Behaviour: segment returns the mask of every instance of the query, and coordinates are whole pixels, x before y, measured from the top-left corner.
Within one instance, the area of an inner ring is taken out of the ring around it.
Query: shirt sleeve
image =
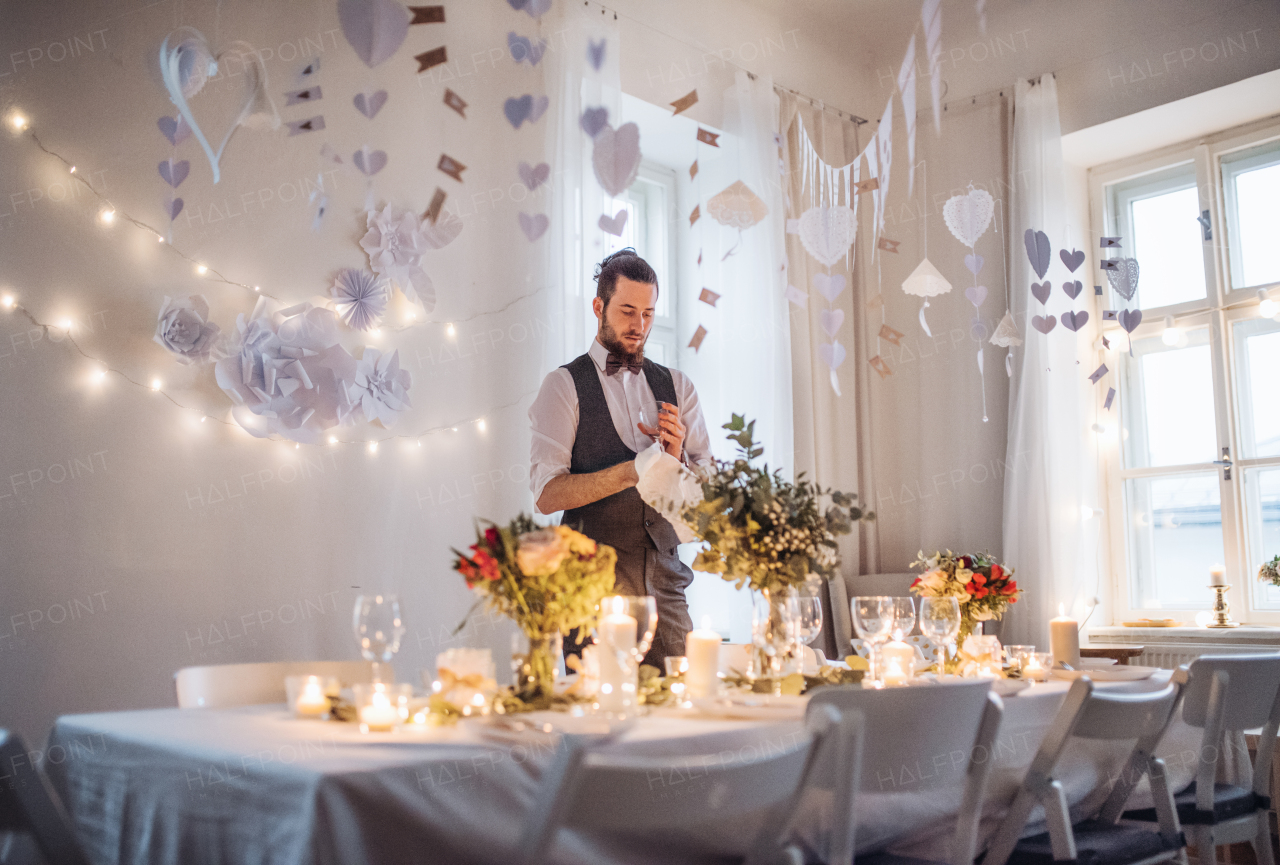
[[[678,370],[671,370],[679,402],[681,417],[686,429],[684,445],[685,455],[690,466],[705,466],[711,464],[712,458],[709,434],[704,419],[696,389],[690,379]]]
[[[573,446],[576,435],[579,408],[576,389],[569,370],[558,368],[546,376],[539,392],[529,410],[532,431],[531,442],[530,486],[536,508],[546,484],[554,478],[569,473]]]

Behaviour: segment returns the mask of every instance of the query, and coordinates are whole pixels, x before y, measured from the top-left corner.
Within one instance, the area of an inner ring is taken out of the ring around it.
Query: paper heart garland
[[[595,135],[592,159],[594,173],[602,188],[612,196],[618,196],[632,184],[637,176],[641,161],[640,140],[640,130],[636,123],[630,122],[614,130],[608,123]]]
[[[172,145],[176,146],[191,136],[191,129],[180,115],[176,118],[167,116],[163,116],[157,121],[157,125],[161,132]]]
[[[813,288],[830,303],[834,303],[835,299],[842,293],[846,286],[846,277],[842,274],[835,274],[815,273],[812,278]]]
[[[166,208],[170,221],[174,220],[181,212],[184,206],[184,202],[182,198],[175,197],[171,197],[166,200]]]
[[[533,97],[530,93],[521,97],[507,99],[504,104],[504,114],[513,127],[518,129],[526,120],[532,124],[537,122],[549,106],[549,97],[545,96]]]
[[[609,113],[607,107],[599,106],[595,107],[589,107],[584,110],[580,120],[581,127],[588,136],[594,138],[607,123]]]
[[[1080,280],[1073,281],[1062,283],[1062,290],[1070,299],[1075,300],[1081,293],[1083,286]]]
[[[548,163],[541,163],[534,168],[527,163],[521,162],[518,166],[518,173],[522,181],[529,191],[533,191],[548,180],[550,172],[550,167]]]
[[[988,291],[987,287],[983,285],[976,285],[965,289],[965,297],[976,307],[981,306],[987,297]]]
[[[1060,257],[1063,263],[1067,268],[1069,272],[1074,272],[1083,262],[1085,258],[1085,253],[1079,250],[1075,250],[1069,254],[1065,249],[1060,251]]]
[[[842,325],[844,320],[844,311],[839,309],[829,310],[823,310],[820,316],[820,322],[822,328],[830,338],[833,338]]]
[[[1052,289],[1052,283],[1046,280],[1044,283],[1031,283],[1031,293],[1042,305],[1046,305]]]
[[[1032,317],[1032,324],[1035,329],[1046,335],[1054,328],[1057,322],[1055,316],[1051,315],[1044,317],[1038,315]]]
[[[615,236],[621,236],[625,228],[629,215],[627,210],[624,208],[617,211],[617,212],[612,218],[606,214],[600,216],[598,223],[599,227],[606,232]]]
[[[514,61],[518,64],[527,60],[535,67],[541,60],[547,45],[546,40],[540,40],[535,43],[528,37],[519,36],[514,32],[508,32],[508,47]]]
[[[1078,331],[1082,327],[1086,324],[1089,318],[1089,314],[1087,311],[1069,312],[1071,311],[1062,313],[1061,320],[1062,325],[1074,332]]]
[[[966,194],[954,196],[945,203],[943,209],[944,222],[953,235],[964,245],[972,248],[990,225],[994,212],[994,200],[988,191],[971,187]]]
[[[981,255],[975,254],[966,254],[964,261],[966,267],[975,277],[979,274],[984,264],[985,259]]]
[[[357,110],[369,119],[373,119],[385,104],[388,98],[387,90],[379,90],[372,93],[360,93],[355,96],[353,101]]]
[[[528,240],[532,242],[540,238],[546,231],[549,226],[549,218],[543,214],[531,215],[521,212],[518,217],[521,228]]]
[[[599,42],[589,41],[588,46],[588,58],[594,70],[599,71],[603,63],[605,54],[606,40],[602,39]]]
[[[830,367],[832,371],[836,370],[845,360],[847,353],[845,349],[837,340],[830,344],[823,344],[819,346],[818,351],[820,359]]]
[[[383,150],[370,151],[366,147],[353,153],[352,160],[358,169],[367,176],[372,176],[382,170],[388,162],[387,154]]]
[[[535,19],[539,19],[551,8],[551,0],[526,0],[523,9],[525,12]]]
[[[1139,280],[1139,264],[1135,258],[1121,258],[1113,261],[1113,267],[1107,270],[1107,276],[1111,287],[1127,301],[1131,301],[1135,295]]]
[[[1117,319],[1122,328],[1127,332],[1131,333],[1140,325],[1143,315],[1141,310],[1123,310],[1118,313]]]
[[[1043,232],[1028,228],[1024,234],[1024,242],[1030,263],[1038,278],[1043,280],[1049,266],[1051,246],[1047,235]]]
[[[394,0],[338,0],[337,7],[340,26],[344,36],[360,58],[368,67],[373,68],[390,58],[399,48],[406,38],[412,17],[404,5]]]
[[[158,169],[160,176],[172,187],[176,189],[188,176],[190,165],[188,160],[175,161],[170,159],[159,162]]]
[[[827,267],[833,266],[845,257],[856,237],[857,221],[853,210],[843,204],[829,207],[817,206],[805,211],[798,222],[799,237],[806,251],[817,261]]]

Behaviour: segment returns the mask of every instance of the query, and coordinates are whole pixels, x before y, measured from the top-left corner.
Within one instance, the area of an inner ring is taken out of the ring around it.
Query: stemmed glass
[[[916,613],[913,597],[898,597],[893,599],[894,605],[892,635],[894,640],[901,641],[914,629],[916,621]]]
[[[799,639],[802,645],[806,645],[814,639],[821,632],[823,621],[823,614],[821,598],[822,582],[815,580],[810,580],[798,587],[798,612],[797,629]]]
[[[961,628],[961,619],[958,599],[951,597],[927,597],[922,599],[919,620],[921,631],[934,650],[939,672],[943,670],[946,658],[949,655]]]
[[[783,589],[774,594],[763,592],[755,595],[753,605],[752,631],[753,653],[748,673],[753,677],[772,680],[775,694],[781,694],[781,677],[797,671],[792,665],[800,646],[798,634],[798,597],[795,591]]]
[[[356,598],[353,616],[353,628],[360,651],[366,660],[373,662],[373,682],[384,682],[381,662],[388,664],[398,650],[406,630],[402,620],[398,595],[383,595],[361,595]],[[394,681],[393,670],[390,681]]]
[[[859,637],[865,641],[870,648],[872,681],[878,681],[880,674],[879,664],[880,646],[887,641],[895,625],[895,598],[884,596],[865,596],[855,598],[850,602],[854,627]]]

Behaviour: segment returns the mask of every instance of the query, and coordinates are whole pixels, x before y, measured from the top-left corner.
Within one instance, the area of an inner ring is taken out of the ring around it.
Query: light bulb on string
[[[450,337],[456,336],[456,331],[455,327],[453,323],[448,323],[446,330],[446,334]]]
[[[13,130],[17,132],[25,131],[29,124],[29,120],[19,111],[14,110],[9,117],[9,123]]]
[[[116,211],[112,208],[108,207],[103,209],[99,213],[99,220],[105,225],[110,225],[114,223],[116,216]]]
[[[486,421],[482,418],[477,421],[477,425],[478,429],[482,432],[486,431]]]
[[[69,334],[73,328],[73,324],[72,320],[68,318],[63,318],[59,323],[59,327],[64,330]]]
[[[1275,318],[1280,311],[1280,305],[1275,300],[1271,299],[1265,289],[1259,289],[1257,293],[1260,301],[1258,309],[1260,315],[1265,318]]]
[[[368,452],[371,454],[376,454],[378,450],[378,444],[375,440],[368,443]]]
[[[76,171],[76,166],[72,165],[69,170],[69,174],[75,175]]]
[[[150,386],[152,391],[159,391],[161,388],[163,383],[158,377],[154,377],[151,382]]]
[[[1173,315],[1166,315],[1164,318],[1164,329],[1161,336],[1162,341],[1166,346],[1175,347],[1180,347],[1186,345],[1187,339],[1182,329],[1177,327]]]
[[[328,441],[329,445],[335,445],[338,443],[338,439],[334,436],[329,436]]]
[[[260,292],[261,291],[260,286],[255,285],[254,287],[254,291],[256,292]]]
[[[0,306],[2,306],[6,309],[12,309],[16,303],[16,299],[11,295],[7,294],[0,298]]]
[[[196,265],[195,272],[199,275],[204,275],[208,273],[208,268],[205,264],[201,263]]]

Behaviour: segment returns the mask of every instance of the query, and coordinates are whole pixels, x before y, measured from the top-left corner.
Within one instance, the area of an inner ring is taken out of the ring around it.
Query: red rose
[[[496,550],[501,549],[502,545],[500,533],[496,527],[490,527],[484,531],[485,540],[491,550]]]
[[[465,578],[469,589],[473,588],[477,579],[477,573],[475,563],[465,558],[462,558],[458,560],[457,569]]]
[[[991,580],[998,580],[1002,578],[1004,574],[1003,570],[999,564],[995,564],[993,563],[991,567]]]
[[[960,566],[968,569],[972,569],[972,558],[968,556],[962,556],[959,560]]]
[[[921,583],[921,579],[922,578],[918,577],[912,582],[910,587],[913,588],[917,586]]]
[[[972,580],[976,585],[980,586],[984,586],[986,583],[988,578],[979,573],[974,573]]]
[[[477,550],[475,557],[475,562],[479,569],[482,576],[489,581],[496,581],[500,579],[501,573],[496,559],[491,555],[483,550]]]

